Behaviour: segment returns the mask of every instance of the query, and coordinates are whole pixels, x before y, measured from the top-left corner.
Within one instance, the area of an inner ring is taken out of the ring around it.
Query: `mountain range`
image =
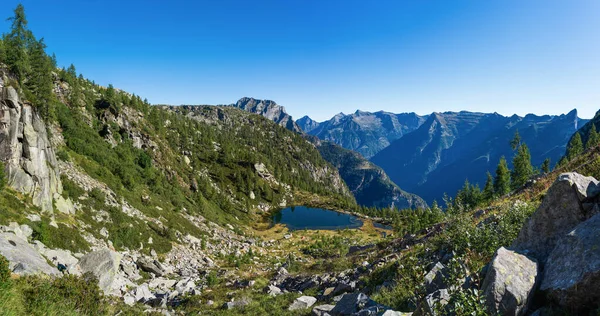
[[[333,142],[345,148],[358,152],[368,159],[373,156],[396,140],[416,129],[427,119],[427,116],[421,116],[414,113],[405,113],[397,114],[381,111],[372,113],[358,110],[355,113],[347,115],[340,113],[336,115],[329,120],[319,123],[306,116],[300,118],[297,122],[301,129],[311,135],[317,136],[321,139]]]
[[[235,104],[251,104],[237,107],[265,116],[293,131],[299,129],[324,141],[327,145],[319,150],[327,161],[338,167],[340,174],[353,192],[359,204],[365,205],[415,207],[421,205],[422,197],[428,204],[436,200],[441,201],[445,193],[452,196],[461,188],[466,180],[483,186],[487,172],[494,173],[501,156],[506,157],[510,167],[514,152],[509,143],[517,131],[530,150],[533,166],[539,166],[548,157],[552,163],[557,163],[565,151],[568,140],[578,128],[584,125],[588,120],[578,118],[576,109],[564,115],[548,115],[504,116],[497,113],[453,112],[434,113],[422,116],[415,113],[366,112],[361,110],[349,115],[340,113],[325,122],[316,122],[306,115],[294,123],[283,107],[279,105],[269,109],[276,102],[243,98]],[[362,183],[356,179],[372,179],[376,184],[364,193],[365,187],[359,186],[353,190],[353,183]],[[380,178],[364,177],[363,170],[376,170]],[[355,151],[359,155],[350,155],[333,144]],[[364,157],[370,157],[371,163],[367,163]]]
[[[387,175],[384,170],[364,158],[361,154],[344,148],[332,142],[326,140],[322,142],[318,137],[305,134],[301,128],[310,124],[308,116],[300,120],[298,125],[287,112],[284,107],[271,100],[262,100],[245,97],[228,106],[238,108],[242,110],[263,116],[290,130],[301,134],[318,149],[324,159],[337,168],[340,175],[354,196],[358,204],[365,206],[411,208],[427,207],[425,201],[418,196],[407,192],[399,188]],[[379,112],[376,117],[366,112],[357,112],[356,115],[364,114],[361,123],[371,122],[371,124],[389,127],[395,129],[400,133],[403,128],[398,122],[398,117],[407,117],[412,115],[394,115],[389,113]],[[383,131],[377,129],[373,125],[372,132],[360,134],[372,138],[373,134],[384,135]],[[379,116],[392,124],[372,123],[378,120]],[[415,115],[416,120],[420,118]]]
[[[532,165],[539,166],[548,157],[554,164],[562,157],[569,139],[573,133],[588,121],[577,117],[577,111],[573,110],[567,114],[556,116],[538,116],[531,114],[522,117],[515,115],[508,117],[493,113],[452,112],[434,113],[416,130],[395,141],[372,158],[373,162],[382,167],[399,186],[422,197],[428,202],[441,199],[444,193],[454,195],[467,179],[472,183],[483,185],[486,178],[486,172],[494,172],[501,156],[505,157],[510,162],[514,155],[510,142],[518,130],[523,142],[527,144],[531,153]]]

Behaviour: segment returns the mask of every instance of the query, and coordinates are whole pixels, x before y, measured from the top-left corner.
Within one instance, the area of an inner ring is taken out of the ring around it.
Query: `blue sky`
[[[297,119],[306,114],[318,120],[324,120],[339,112],[350,113],[356,110],[429,113],[433,111],[465,110],[511,114],[559,114],[577,108],[581,117],[590,118],[600,107],[600,1],[516,0],[365,1],[344,0],[200,1],[26,0],[20,1],[4,0],[0,10],[0,17],[9,17],[17,3],[24,3],[31,28],[38,37],[43,37],[61,65],[75,64],[79,73],[104,85],[110,84],[147,98],[152,103],[185,104],[215,104],[232,103],[244,96],[272,99],[281,104]],[[3,31],[8,29],[8,23],[2,20]]]

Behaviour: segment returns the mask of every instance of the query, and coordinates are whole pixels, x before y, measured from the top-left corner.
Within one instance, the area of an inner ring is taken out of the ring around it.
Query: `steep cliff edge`
[[[4,85],[8,80],[7,74],[3,72],[0,84],[1,93],[0,108],[0,160],[4,163],[8,185],[16,190],[32,197],[34,204],[38,206],[45,211],[52,211],[54,198],[61,199],[62,186],[60,180],[55,153],[49,141],[45,124],[39,113],[32,105],[22,101],[14,87]]]

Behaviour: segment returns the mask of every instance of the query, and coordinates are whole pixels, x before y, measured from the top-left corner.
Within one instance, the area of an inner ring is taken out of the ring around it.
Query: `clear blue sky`
[[[55,52],[61,65],[75,64],[79,73],[104,85],[110,84],[147,98],[153,103],[184,104],[216,104],[231,103],[244,96],[272,99],[281,104],[296,118],[306,114],[318,120],[326,119],[339,112],[349,113],[356,110],[429,113],[433,111],[462,110],[493,112],[510,115],[514,113],[559,114],[577,108],[581,117],[591,118],[600,105],[600,0],[516,0],[364,1],[345,0],[199,1],[23,0],[31,28],[37,36],[45,38],[51,52]],[[8,17],[19,1],[4,0],[0,9],[0,17]],[[8,23],[3,21],[3,30],[8,29]]]

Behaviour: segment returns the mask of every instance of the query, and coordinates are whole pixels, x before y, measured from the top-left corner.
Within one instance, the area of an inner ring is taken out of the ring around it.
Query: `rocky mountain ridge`
[[[286,112],[284,107],[270,100],[259,100],[247,97],[243,97],[234,104],[227,105],[241,109],[245,111],[261,115],[292,131],[300,133],[301,129],[287,112]]]
[[[514,152],[510,147],[510,141],[518,130],[522,139],[528,146],[531,152],[533,166],[539,166],[547,157],[556,164],[564,152],[568,139],[586,120],[578,119],[576,109],[566,114],[555,116],[542,116],[528,115],[524,117],[515,116],[505,117],[498,114],[459,112],[434,113],[415,131],[399,139],[371,159],[375,163],[383,168],[394,182],[401,187],[422,197],[427,201],[441,200],[443,193],[453,194],[459,190],[466,179],[483,187],[487,170],[493,173],[501,156],[505,156],[510,165]],[[445,181],[436,181],[436,179],[445,179]]]
[[[346,115],[342,113],[336,115],[329,120],[318,123],[306,116],[297,121],[299,126],[307,133],[318,137],[323,140],[330,141],[348,149],[361,153],[365,158],[369,159],[394,141],[418,128],[427,118],[427,116],[421,116],[414,113],[404,113],[396,114],[382,111],[374,112],[369,112],[357,110],[355,113]]]

